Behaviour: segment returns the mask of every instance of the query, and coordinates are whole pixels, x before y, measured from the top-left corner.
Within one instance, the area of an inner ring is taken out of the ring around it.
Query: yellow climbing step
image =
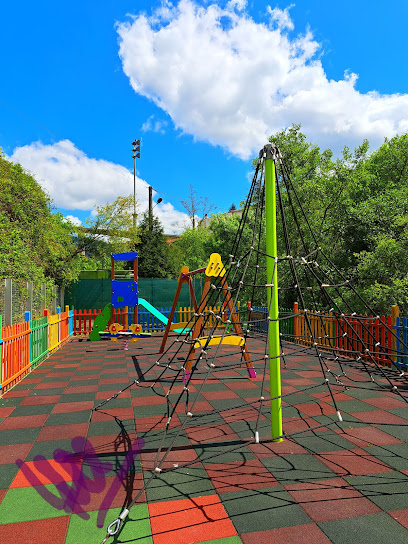
[[[209,341],[207,345],[208,337],[203,337],[197,338],[194,344],[194,349],[200,348],[206,346],[204,345],[210,346],[222,344],[223,345],[229,345],[241,347],[245,346],[245,338],[238,336],[233,335],[231,336],[213,336]]]

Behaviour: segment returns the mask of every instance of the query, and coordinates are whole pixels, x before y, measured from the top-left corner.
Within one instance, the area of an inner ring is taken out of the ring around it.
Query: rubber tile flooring
[[[181,380],[182,346],[176,345],[161,359],[158,354],[160,336],[130,344],[126,351],[120,343],[71,340],[0,398],[0,543],[5,544],[100,544],[106,536],[106,529],[131,502],[135,502],[119,532],[106,542],[148,544],[267,544],[303,544],[406,544],[408,540],[408,405],[398,394],[378,388],[361,367],[351,364],[346,369],[350,387],[344,387],[341,379],[334,380],[334,404],[314,352],[287,343],[282,361],[283,421],[284,439],[279,442],[271,440],[270,405],[260,398],[269,396],[269,377],[262,381],[265,346],[261,340],[251,339],[247,344],[259,376],[251,381],[235,347],[218,349],[216,367],[209,376],[205,359],[199,364],[187,389]],[[260,443],[254,442],[255,430],[259,433]],[[337,409],[344,421],[337,420]]]

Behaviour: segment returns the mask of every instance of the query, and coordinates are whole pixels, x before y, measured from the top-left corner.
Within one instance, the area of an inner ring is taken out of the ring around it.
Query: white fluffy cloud
[[[125,167],[108,161],[91,158],[77,148],[70,140],[63,140],[51,145],[46,145],[38,142],[15,149],[10,159],[21,164],[24,168],[30,171],[51,197],[57,207],[70,210],[77,210],[90,211],[97,205],[103,205],[114,200],[119,196],[126,196],[133,193],[133,175]],[[158,216],[164,227],[165,232],[170,234],[180,232],[188,223],[188,216],[184,213],[177,211],[171,203],[161,203],[155,207],[154,213]],[[136,197],[139,203],[139,211],[144,212],[148,207],[148,183],[136,177]],[[73,222],[80,220],[70,214],[68,218]]]
[[[142,127],[142,131],[145,132],[154,132],[162,134],[165,134],[165,130],[167,126],[167,121],[164,121],[155,119],[154,115],[152,115],[143,123]]]
[[[288,9],[267,8],[267,20],[263,23],[254,21],[245,11],[246,0],[231,0],[223,8],[215,4],[200,6],[189,0],[181,0],[176,6],[167,1],[150,16],[139,14],[129,22],[121,22],[117,27],[123,69],[135,91],[151,100],[170,115],[176,126],[197,139],[219,145],[245,159],[258,150],[272,133],[299,121],[310,139],[321,145],[339,149],[345,144],[353,147],[367,137],[373,146],[380,145],[384,137],[408,131],[408,94],[381,95],[374,91],[363,94],[355,89],[357,75],[346,73],[340,81],[329,80],[317,55],[320,47],[310,31],[292,38],[288,31],[294,27]]]

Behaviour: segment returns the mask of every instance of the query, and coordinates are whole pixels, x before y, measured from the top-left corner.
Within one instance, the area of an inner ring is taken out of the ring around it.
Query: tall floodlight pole
[[[274,160],[275,156],[275,149],[271,144],[267,144],[260,153],[264,158],[265,174],[265,204],[266,226],[266,251],[267,255],[266,259],[267,281],[267,297],[269,322],[268,335],[268,342],[270,373],[271,418],[272,437],[279,437],[274,440],[278,442],[282,441],[282,417],[281,394],[280,357],[279,314],[278,302],[277,251],[276,209],[275,164]]]
[[[133,228],[136,228],[136,158],[140,158],[140,139],[135,139],[132,143],[132,148],[133,156],[132,154],[134,164],[133,173],[134,182],[133,201]]]

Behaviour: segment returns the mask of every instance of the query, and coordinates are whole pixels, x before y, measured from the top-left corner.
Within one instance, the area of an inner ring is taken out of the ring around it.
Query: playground
[[[241,223],[249,222],[252,239],[243,247],[241,225],[226,262],[216,252],[196,271],[183,266],[168,317],[138,295],[138,253],[112,254],[110,303],[94,317],[88,340],[73,336],[70,310],[62,317],[43,324],[57,334],[51,347],[62,346],[12,388],[10,376],[3,380],[6,391],[0,401],[0,533],[2,542],[100,543],[253,544],[274,542],[322,544],[406,543],[408,534],[408,399],[406,322],[397,316],[379,316],[367,305],[367,313],[357,315],[348,305],[348,293],[354,288],[320,247],[312,232],[308,242],[298,216],[305,214],[277,148],[269,145],[262,149]],[[7,330],[2,353],[32,352],[34,325],[28,320],[25,329]],[[182,286],[189,290],[194,309],[186,322],[174,319]],[[292,290],[299,299],[289,311],[278,307],[278,262],[284,279],[280,288]],[[148,330],[140,321],[139,306],[160,322],[161,329]],[[119,280],[115,274],[115,263],[124,260],[133,262],[130,277]],[[276,215],[279,208],[286,247],[278,257]],[[197,298],[191,281],[197,275],[204,277],[201,295]],[[291,213],[299,236],[290,236],[287,226]],[[241,290],[251,293],[249,304],[239,307]],[[261,308],[252,303],[263,290],[266,306]],[[266,246],[261,246],[266,228]]]
[[[344,422],[332,423],[335,410],[322,382],[319,368],[312,349],[291,357],[292,345],[286,344],[286,368],[282,370],[283,428],[291,436],[280,442],[272,442],[267,406],[260,421],[260,444],[254,444],[254,423],[258,413],[250,404],[260,396],[260,381],[248,380],[245,364],[208,381],[202,388],[197,408],[204,416],[183,430],[178,443],[165,462],[162,474],[158,474],[133,507],[116,542],[188,544],[202,542],[225,544],[284,542],[330,543],[406,542],[408,525],[407,493],[408,489],[408,408],[391,393],[352,389],[336,397]],[[102,542],[106,529],[97,527],[98,513],[107,508],[100,521],[104,527],[114,519],[150,478],[167,415],[162,401],[145,382],[142,387],[129,389],[88,420],[91,409],[142,374],[158,356],[161,336],[141,340],[128,352],[113,348],[110,342],[86,343],[73,338],[0,400],[1,474],[0,534],[2,543],[85,544]],[[91,479],[78,505],[70,506],[60,482],[72,482],[76,462]],[[145,441],[141,449],[137,446],[129,471],[114,492],[108,493],[136,439]],[[86,437],[85,455],[75,455],[71,441],[77,437]],[[60,500],[54,502],[30,482],[29,469],[35,474],[39,484]],[[249,340],[250,353],[263,353],[262,341]],[[65,463],[54,460],[59,449],[72,453]],[[356,380],[361,379],[365,369],[355,367],[350,371]],[[97,461],[107,463],[107,473],[96,472]],[[51,461],[52,467],[47,469],[46,461],[34,461],[37,455]],[[177,415],[172,424],[173,433],[181,426]],[[225,357],[234,357],[233,350],[225,346]],[[178,470],[165,471],[186,463],[191,464]],[[23,460],[26,470],[15,463]]]

